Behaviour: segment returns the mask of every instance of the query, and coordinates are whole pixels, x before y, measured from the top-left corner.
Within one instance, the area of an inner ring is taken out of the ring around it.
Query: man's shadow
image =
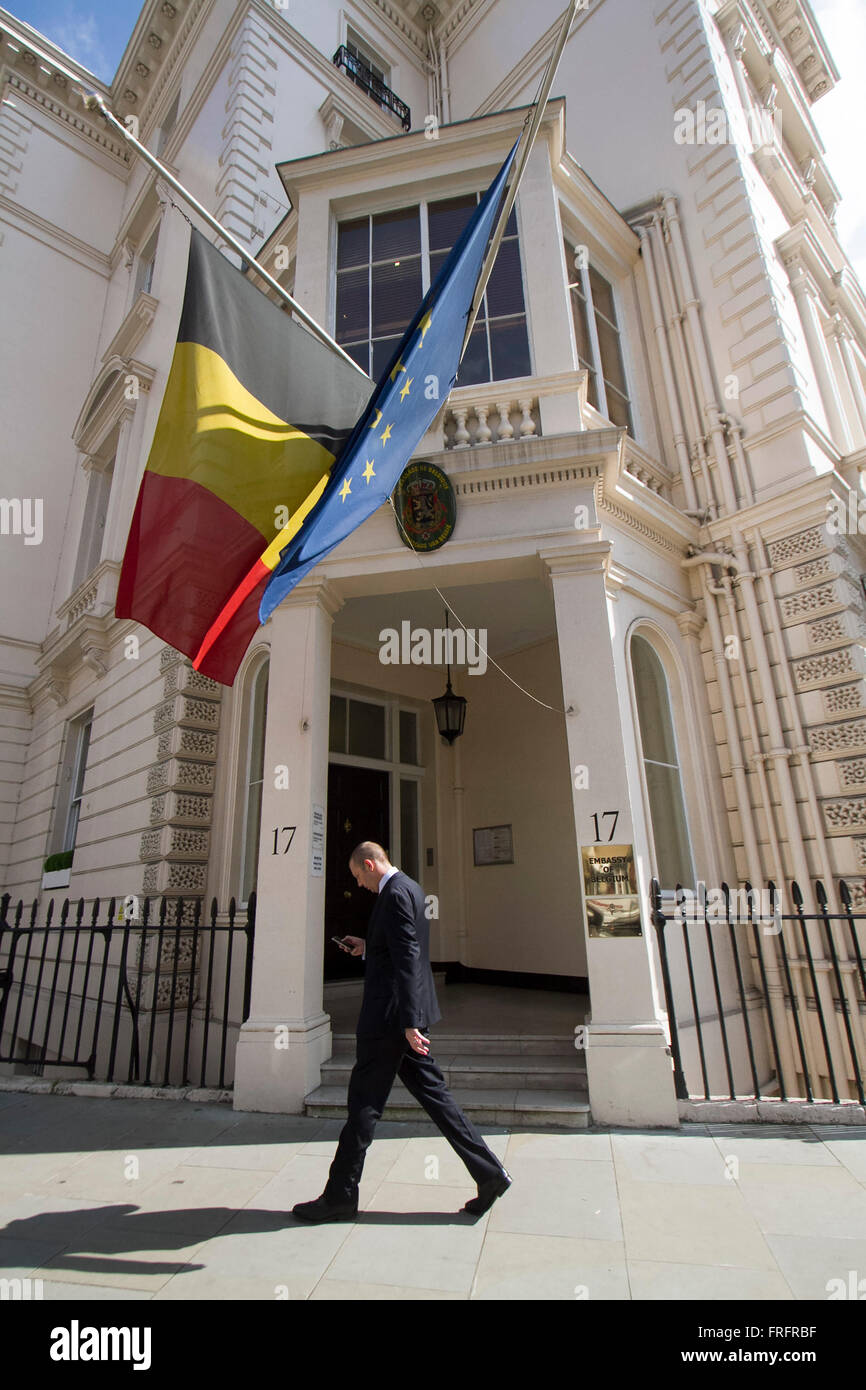
[[[109,1274],[194,1272],[205,1266],[191,1262],[118,1260],[113,1253],[94,1254],[92,1235],[98,1226],[98,1239],[122,1250],[169,1250],[207,1243],[222,1236],[245,1234],[269,1234],[285,1229],[309,1229],[311,1224],[294,1217],[291,1212],[250,1208],[200,1207],[159,1212],[140,1211],[134,1204],[114,1204],[106,1207],[42,1213],[12,1220],[0,1230],[0,1267],[17,1267],[21,1262],[12,1242],[30,1242],[54,1247],[54,1253],[47,1257],[46,1266],[53,1270],[71,1269]],[[347,1229],[354,1225],[371,1226],[407,1225],[432,1226],[473,1224],[479,1218],[463,1211],[419,1212],[360,1211],[352,1221],[329,1223]],[[187,1217],[198,1218],[193,1225],[178,1226]],[[89,1217],[89,1224],[82,1230],[82,1217]]]

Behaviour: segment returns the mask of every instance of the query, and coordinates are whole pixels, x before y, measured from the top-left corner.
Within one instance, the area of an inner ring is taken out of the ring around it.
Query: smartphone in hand
[[[346,945],[344,939],[333,936],[331,938],[332,941],[345,951],[349,951],[351,948]]]

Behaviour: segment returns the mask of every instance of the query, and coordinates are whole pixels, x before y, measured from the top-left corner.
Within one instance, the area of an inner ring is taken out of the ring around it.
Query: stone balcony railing
[[[107,613],[113,612],[117,591],[120,567],[117,562],[105,560],[86,578],[57,610],[58,617],[68,631],[78,619],[85,615],[96,617],[102,617]]]
[[[434,449],[460,449],[541,437],[541,435],[581,430],[581,408],[586,388],[584,371],[570,371],[552,376],[516,378],[456,388],[451,392],[445,412],[434,424],[429,444]]]

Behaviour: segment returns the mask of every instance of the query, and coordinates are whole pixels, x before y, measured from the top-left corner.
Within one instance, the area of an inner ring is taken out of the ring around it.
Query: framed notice
[[[473,829],[474,851],[474,865],[479,866],[514,863],[512,824]]]
[[[637,883],[632,845],[605,844],[582,847],[584,894],[589,936],[601,938],[633,937],[642,935]]]
[[[323,876],[324,872],[325,844],[325,817],[324,808],[313,804],[312,811],[311,854],[310,873],[314,876]]]

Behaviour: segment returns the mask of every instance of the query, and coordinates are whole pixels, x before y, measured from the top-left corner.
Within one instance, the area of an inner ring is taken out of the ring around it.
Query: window
[[[619,330],[617,324],[612,286],[595,268],[586,263],[585,249],[580,252],[566,237],[564,241],[570,295],[579,363],[588,373],[588,402],[615,424],[624,427],[633,435],[632,416],[623,365]]]
[[[386,707],[381,704],[332,695],[331,704],[329,750],[338,753],[347,753],[354,756],[382,760],[386,759]]]
[[[156,228],[149,237],[140,251],[137,262],[133,298],[133,302],[141,292],[151,293],[158,237],[158,228]]]
[[[72,585],[72,593],[86,581],[100,562],[112,480],[114,459],[105,466],[92,462],[90,469],[82,528]]]
[[[384,86],[390,86],[391,75],[389,67],[361,37],[352,29],[348,27],[345,47],[350,55],[367,68],[375,79]],[[347,74],[352,80],[356,80],[351,71],[347,69]]]
[[[338,224],[335,338],[375,381],[381,376],[422,299],[473,212],[481,195],[477,194],[413,205],[396,211],[364,216]],[[530,361],[516,216],[513,208],[458,376],[459,386],[530,375]]]
[[[635,633],[630,645],[646,793],[649,807],[656,877],[664,890],[673,890],[677,883],[687,887],[695,882],[667,680],[660,658],[647,640]]]
[[[240,870],[240,899],[242,904],[247,903],[256,884],[260,838],[268,682],[269,678],[269,662],[265,661],[252,678],[248,696],[248,714],[246,724],[246,754],[243,780],[241,785],[242,805],[242,848]]]
[[[92,709],[68,725],[68,754],[70,755],[67,767],[69,798],[61,850],[72,851],[75,847],[80,816],[84,780],[90,743],[93,713]]]

